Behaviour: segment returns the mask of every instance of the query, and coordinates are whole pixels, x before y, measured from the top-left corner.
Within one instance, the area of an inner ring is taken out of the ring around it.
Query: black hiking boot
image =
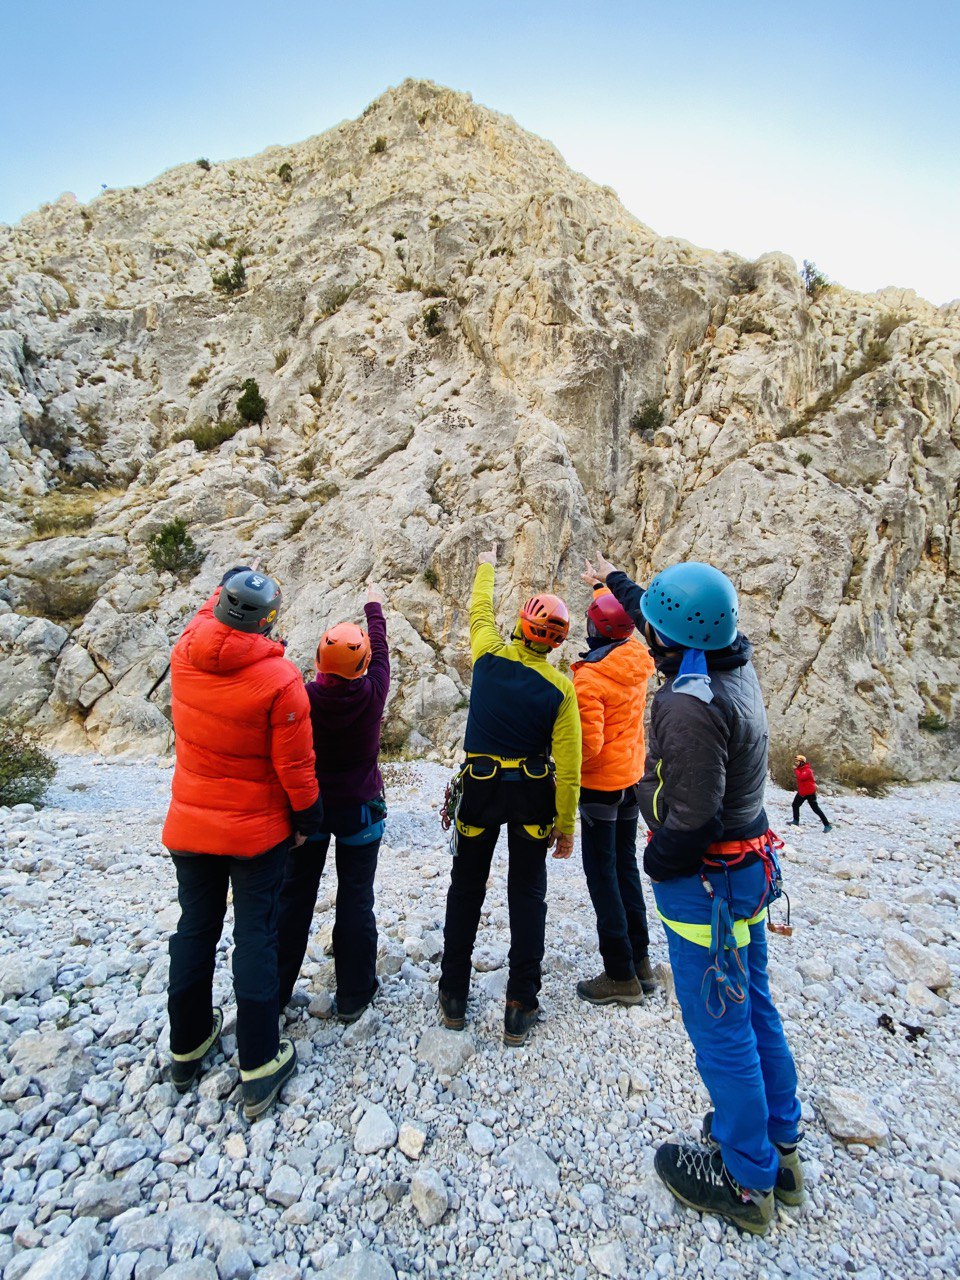
[[[653,994],[660,985],[654,975],[648,955],[644,955],[636,964],[636,973],[642,990],[645,995]]]
[[[294,1074],[297,1064],[296,1050],[291,1040],[282,1038],[277,1056],[259,1068],[241,1071],[244,1117],[249,1120],[254,1120],[266,1111],[278,1096],[284,1084]]]
[[[640,982],[637,976],[624,980],[616,980],[603,972],[598,977],[588,980],[582,980],[577,983],[576,990],[580,998],[594,1005],[604,1005],[617,1004],[628,1006],[642,1003],[644,998]]]
[[[797,819],[792,819],[788,821],[787,825],[790,825],[798,827],[801,825],[800,821]]]
[[[804,1201],[804,1179],[802,1166],[796,1144],[775,1144],[778,1155],[779,1165],[776,1181],[773,1189],[776,1199],[789,1206],[799,1206]],[[711,1109],[704,1117],[702,1128],[703,1141],[716,1148],[717,1144],[712,1134],[712,1126],[714,1113]]]
[[[341,1023],[351,1024],[359,1020],[373,1002],[380,989],[379,981],[375,981],[367,1000],[356,1007],[349,1006],[345,1009],[341,1009],[339,1000],[336,1001],[336,1016]]]
[[[715,1214],[729,1219],[742,1230],[755,1234],[764,1234],[775,1216],[775,1202],[773,1192],[748,1190],[740,1186],[725,1168],[719,1149],[666,1143],[657,1150],[654,1165],[657,1174],[675,1197],[683,1204],[700,1212]]]
[[[540,1009],[538,1003],[531,1008],[525,1008],[519,1001],[507,1000],[505,1007],[503,1040],[505,1045],[512,1046],[518,1046],[525,1043],[539,1017]]]
[[[170,1079],[177,1091],[182,1094],[188,1090],[201,1073],[203,1059],[218,1044],[223,1025],[223,1016],[220,1008],[214,1008],[211,1034],[198,1048],[187,1054],[173,1054],[170,1072]]]
[[[438,993],[440,1012],[440,1021],[446,1028],[459,1031],[464,1029],[466,1018],[466,998],[460,998],[449,995],[439,988]]]

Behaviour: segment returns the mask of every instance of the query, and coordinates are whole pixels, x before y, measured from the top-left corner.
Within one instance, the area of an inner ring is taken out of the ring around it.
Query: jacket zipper
[[[659,797],[664,785],[664,781],[662,771],[662,758],[660,758],[657,763],[655,772],[658,779],[658,785],[655,790],[653,796],[653,814],[656,821],[660,824],[659,804],[658,806]]]

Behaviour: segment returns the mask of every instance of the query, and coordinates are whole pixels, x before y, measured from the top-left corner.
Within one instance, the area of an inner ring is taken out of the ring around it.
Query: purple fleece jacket
[[[384,615],[380,604],[371,602],[364,605],[371,646],[371,660],[366,674],[361,679],[349,680],[321,674],[305,685],[310,703],[317,776],[324,805],[336,806],[367,802],[380,795],[383,785],[378,765],[381,723],[390,682],[390,667]]]

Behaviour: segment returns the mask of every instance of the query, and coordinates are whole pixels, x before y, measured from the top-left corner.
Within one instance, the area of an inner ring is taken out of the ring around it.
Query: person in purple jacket
[[[374,913],[374,882],[386,811],[378,759],[382,718],[390,682],[390,665],[382,600],[371,586],[364,608],[368,632],[353,623],[340,623],[323,634],[316,655],[317,677],[305,685],[310,703],[317,776],[324,807],[324,830],[288,853],[278,919],[280,1010],[289,1004],[302,965],[331,836],[336,838],[337,895],[333,943],[336,978],[336,1012],[341,1021],[352,1022],[359,1018],[376,994],[377,929]]]

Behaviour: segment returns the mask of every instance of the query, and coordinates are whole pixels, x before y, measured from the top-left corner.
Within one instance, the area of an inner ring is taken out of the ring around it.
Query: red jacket
[[[800,796],[808,796],[816,793],[816,784],[811,766],[808,763],[794,768],[797,785],[797,791]]]
[[[318,798],[308,700],[299,671],[285,658],[282,644],[265,636],[240,632],[218,621],[212,614],[219,588],[191,621],[176,644],[171,657],[172,706],[177,748],[171,802],[163,830],[162,841],[172,851],[253,857],[275,846],[293,833],[292,813],[311,809]],[[320,823],[309,820],[296,826],[307,834]]]

